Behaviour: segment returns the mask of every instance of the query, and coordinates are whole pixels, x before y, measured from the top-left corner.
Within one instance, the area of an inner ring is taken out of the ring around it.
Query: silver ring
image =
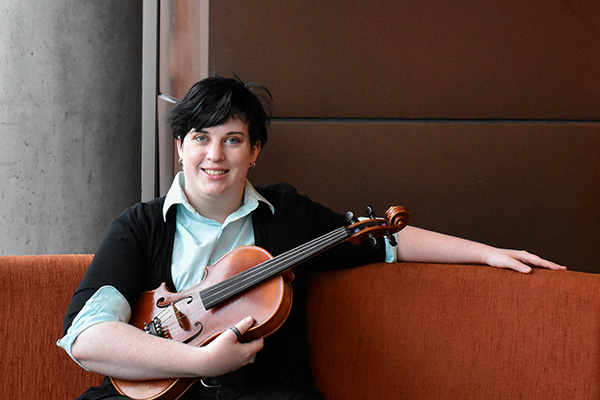
[[[240,339],[241,335],[240,331],[235,327],[237,326],[233,326],[229,329],[234,332],[234,333],[237,337],[238,341]]]

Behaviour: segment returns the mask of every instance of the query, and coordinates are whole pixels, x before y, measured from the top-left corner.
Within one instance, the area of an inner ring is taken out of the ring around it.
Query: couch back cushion
[[[74,363],[64,351],[56,346],[56,342],[62,335],[63,318],[72,295],[91,260],[92,255],[51,255],[47,256],[0,256],[0,274],[2,285],[2,296],[0,296],[0,307],[2,318],[0,326],[0,336],[2,340],[2,362],[0,362],[0,374],[2,381],[0,388],[0,399],[71,399],[76,397],[88,387],[100,383],[101,376],[84,370]]]
[[[345,399],[526,399],[531,400],[600,398],[600,275],[539,270],[527,275],[487,267],[398,263],[389,265],[375,264],[351,270],[317,274],[312,278],[308,302],[309,334],[313,368],[318,386],[330,400]]]

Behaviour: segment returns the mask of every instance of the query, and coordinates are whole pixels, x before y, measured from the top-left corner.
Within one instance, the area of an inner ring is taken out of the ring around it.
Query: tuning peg
[[[397,241],[394,236],[393,234],[389,234],[385,237],[387,237],[388,241],[392,247],[398,246],[397,245]]]
[[[367,206],[366,208],[366,212],[369,217],[369,218],[374,219],[375,217],[375,213],[372,207],[371,206]]]
[[[370,233],[368,234],[369,238],[369,241],[371,245],[374,249],[378,249],[379,247],[379,243],[377,240],[377,238]]]
[[[352,211],[348,211],[345,215],[346,220],[349,225],[356,223],[357,221],[355,217],[353,212]]]

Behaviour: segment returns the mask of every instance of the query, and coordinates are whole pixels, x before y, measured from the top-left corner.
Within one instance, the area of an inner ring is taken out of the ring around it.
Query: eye
[[[193,138],[194,141],[200,143],[204,143],[208,141],[208,138],[204,135],[198,134],[200,135],[195,135]]]
[[[230,136],[225,139],[225,143],[234,145],[237,144],[241,143],[243,141],[239,138],[234,136]]]

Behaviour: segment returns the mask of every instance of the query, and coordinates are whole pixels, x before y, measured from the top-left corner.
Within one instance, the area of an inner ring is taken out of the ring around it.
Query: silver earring
[[[180,166],[183,166],[183,159],[181,158],[179,158],[178,162]]]
[[[252,169],[256,166],[256,162],[252,162],[250,165],[250,168],[248,169]]]

